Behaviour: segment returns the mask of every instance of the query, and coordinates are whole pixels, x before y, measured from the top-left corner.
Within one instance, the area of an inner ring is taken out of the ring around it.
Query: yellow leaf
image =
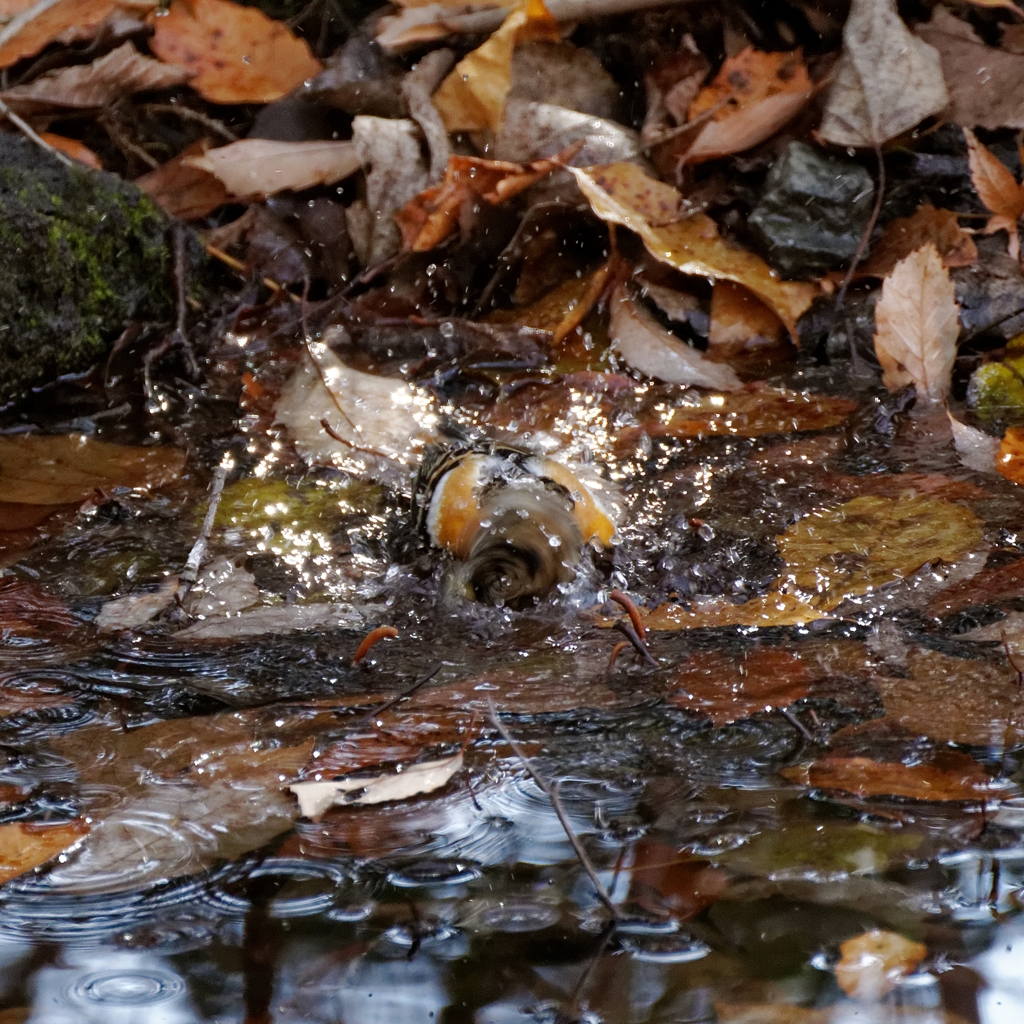
[[[959,307],[956,302],[954,286],[934,244],[930,242],[898,263],[884,281],[881,296],[875,308],[876,332],[874,338],[875,351],[884,371],[883,382],[891,392],[913,383],[919,398],[934,402],[943,400],[949,391],[959,332]]]
[[[835,968],[836,980],[847,994],[858,999],[877,1000],[895,988],[900,978],[912,972],[927,954],[927,949],[923,944],[911,941],[894,932],[873,929],[847,940],[840,945],[841,958]]]
[[[997,471],[1007,479],[1019,485],[1024,485],[1024,428],[1018,427],[1010,427],[1006,431],[999,448],[995,461]]]
[[[698,213],[679,221],[657,224],[650,222],[650,203],[640,201],[638,194],[656,195],[659,208],[665,201],[667,185],[645,175],[632,164],[613,164],[603,167],[569,168],[596,215],[606,222],[619,224],[636,232],[654,257],[684,273],[708,278],[730,280],[745,286],[776,312],[792,335],[796,338],[796,322],[818,293],[817,286],[806,282],[784,281],[759,257],[728,242],[720,236],[715,222],[705,214]],[[637,193],[644,178],[648,184],[649,193]]]
[[[513,53],[517,42],[533,40],[558,40],[561,36],[557,21],[550,15],[542,0],[523,0],[484,44],[460,61],[439,87],[431,98],[448,131],[498,130],[503,118],[506,99],[511,87]]]

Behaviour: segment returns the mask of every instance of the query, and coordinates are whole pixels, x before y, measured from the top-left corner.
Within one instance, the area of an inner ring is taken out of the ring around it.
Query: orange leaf
[[[968,145],[971,176],[976,191],[982,202],[992,215],[984,233],[993,233],[999,230],[1007,230],[1009,237],[1009,253],[1013,259],[1019,257],[1019,241],[1017,221],[1024,212],[1024,186],[1018,184],[1010,170],[989,151],[968,128],[963,128]]]
[[[1019,485],[1024,485],[1024,428],[1018,427],[1010,427],[1006,431],[1001,443],[996,460],[996,470],[1007,479]]]
[[[77,842],[90,831],[88,826],[82,819],[69,823],[54,825],[37,825],[22,823],[0,825],[0,885],[42,864]]]
[[[946,766],[925,763],[909,765],[898,762],[878,762],[865,757],[829,757],[815,761],[810,765],[784,769],[780,773],[792,781],[820,789],[840,790],[860,798],[880,796],[896,796],[926,801],[976,801],[992,794],[992,780],[977,762],[965,755],[950,751],[946,756]]]
[[[959,332],[959,307],[956,302],[954,286],[934,244],[930,242],[899,262],[883,283],[882,294],[875,308],[876,332],[874,338],[875,351],[884,371],[883,382],[889,390],[895,391],[911,383],[915,385],[919,399],[941,402],[949,391]]]
[[[747,289],[728,280],[721,280],[714,283],[712,294],[708,338],[708,351],[725,358],[745,350],[751,342],[779,343],[785,329],[777,315]]]
[[[228,195],[226,187],[215,175],[193,164],[190,158],[203,155],[210,147],[212,140],[205,138],[188,147],[184,151],[161,166],[137,179],[135,184],[142,189],[170,215],[185,220],[202,219],[225,202]]]
[[[33,55],[58,38],[72,30],[75,39],[88,39],[100,25],[112,15],[121,14],[131,17],[143,17],[157,7],[157,0],[59,0],[55,4],[33,13],[37,5],[9,4],[3,13],[18,13],[3,29],[6,40],[0,46],[0,68],[8,67],[24,57]]]
[[[868,1000],[877,1000],[895,988],[900,978],[911,973],[927,954],[927,949],[923,944],[911,941],[894,932],[873,929],[847,940],[840,945],[841,958],[835,968],[836,980],[848,996]]]
[[[102,163],[97,155],[80,141],[49,132],[40,132],[40,138],[54,148],[75,160],[95,170],[102,170]]]
[[[748,48],[726,60],[712,82],[699,93],[690,106],[689,117],[691,121],[704,114],[710,114],[711,118],[684,155],[687,163],[695,163],[740,152],[756,145],[768,138],[795,116],[813,95],[814,87],[808,76],[800,51],[767,53]]]
[[[956,213],[950,210],[936,208],[926,201],[910,217],[894,219],[887,224],[878,242],[872,247],[870,259],[860,268],[857,276],[885,277],[892,271],[897,263],[929,242],[936,246],[945,267],[949,268],[970,265],[976,262],[978,257],[977,249],[970,234],[960,227]]]
[[[254,7],[244,7],[229,0],[173,0],[166,14],[153,18],[155,32],[150,42],[151,49],[162,61],[182,66],[196,73],[191,85],[200,95],[214,103],[268,103],[278,99],[323,69],[304,40],[298,39],[284,23],[273,20]]]

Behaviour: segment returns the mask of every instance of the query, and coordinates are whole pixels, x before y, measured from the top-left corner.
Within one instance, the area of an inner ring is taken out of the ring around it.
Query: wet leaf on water
[[[907,131],[925,118],[942,110],[949,101],[937,51],[922,40],[912,35],[898,15],[895,0],[854,0],[843,31],[843,50],[826,103],[819,134],[828,142],[841,146],[875,147]]]
[[[1017,666],[1024,667],[1024,661],[1021,657],[1024,652],[1024,612],[1010,612],[1001,620],[969,631],[961,636],[966,641],[985,641],[998,643]],[[1024,592],[1023,586],[1020,591]]]
[[[634,845],[631,869],[629,900],[657,914],[668,910],[676,921],[687,921],[715,902],[727,889],[729,877],[706,862],[680,853],[677,847],[643,837]]]
[[[116,632],[136,628],[150,621],[171,604],[178,587],[178,578],[174,576],[165,580],[155,589],[132,593],[105,603],[93,621],[99,632]]]
[[[809,78],[800,51],[767,53],[748,48],[725,60],[716,76],[698,95],[689,107],[689,122],[708,114],[710,118],[683,156],[687,163],[697,163],[738,153],[757,145],[770,137],[796,116],[813,95],[814,87]]]
[[[362,167],[353,142],[316,141],[291,142],[261,139],[245,139],[186,158],[181,164],[210,174],[218,179],[233,198],[252,200],[265,198],[283,191],[303,191],[315,186],[332,184],[353,174]]]
[[[915,386],[919,400],[942,402],[949,391],[960,327],[954,286],[934,244],[930,242],[899,262],[883,282],[882,293],[875,307],[876,331],[874,337],[875,352],[884,371],[883,382],[890,391],[897,391],[911,383]]]
[[[1024,724],[1024,712],[1018,675],[1009,665],[976,660],[956,658],[930,650],[913,650],[908,657],[909,678],[874,677],[873,682],[881,695],[887,719],[902,726],[912,733],[926,736],[937,741],[1001,748],[1019,743]]]
[[[6,502],[33,505],[79,503],[101,492],[117,488],[152,489],[167,485],[179,478],[184,470],[186,458],[184,451],[167,447],[141,447],[123,446],[94,440],[84,435],[31,435],[0,436],[0,481]]]
[[[995,468],[1002,476],[1016,484],[1024,485],[1024,428],[1018,427],[1008,427],[1003,437],[996,455]]]
[[[0,825],[0,885],[34,868],[44,864],[65,850],[81,842],[89,832],[89,826],[83,819],[64,824],[48,824],[16,823]]]
[[[997,455],[1000,449],[1001,442],[998,437],[994,437],[975,427],[964,424],[947,411],[955,447],[963,465],[978,472],[995,472]]]
[[[457,229],[464,206],[481,198],[495,206],[516,195],[556,169],[557,163],[547,160],[537,161],[527,166],[466,156],[457,155],[449,158],[442,182],[418,194],[394,214],[402,234],[403,247],[415,251],[425,251],[435,247]]]
[[[1016,560],[1004,566],[993,569],[984,569],[972,578],[946,589],[927,605],[926,613],[938,619],[970,607],[990,604],[997,605],[1003,602],[1024,596],[1024,560]]]
[[[759,257],[730,243],[720,236],[716,223],[704,213],[693,214],[684,220],[658,224],[649,221],[646,197],[641,203],[637,187],[644,182],[633,164],[613,164],[603,167],[569,168],[596,215],[607,222],[625,226],[639,235],[652,256],[686,274],[733,281],[746,287],[774,310],[794,336],[798,318],[810,305],[818,290],[814,284],[781,280]],[[667,186],[653,179],[647,179],[650,195],[661,196]],[[658,208],[664,206],[664,200],[658,199]]]
[[[621,285],[616,287],[610,299],[609,336],[613,347],[629,367],[651,377],[670,383],[695,385],[722,391],[738,391],[743,387],[734,370],[726,364],[712,362],[699,351],[680,339],[660,325],[656,319],[628,295]]]
[[[949,268],[972,265],[977,262],[978,252],[972,236],[960,226],[957,214],[950,210],[935,208],[930,202],[922,203],[911,217],[894,218],[886,225],[882,235],[872,247],[870,256],[858,270],[858,276],[887,277],[899,262],[929,243],[934,245],[942,259],[943,266]]]
[[[900,762],[879,762],[866,757],[848,757],[830,756],[805,765],[781,770],[781,774],[792,782],[819,789],[838,790],[862,799],[880,796],[893,796],[925,801],[978,801],[1006,791],[1006,785],[994,785],[992,779],[974,759],[954,751],[947,751],[933,763],[904,764]]]
[[[319,601],[311,604],[274,604],[256,608],[229,616],[213,616],[195,622],[174,634],[174,640],[182,643],[231,640],[280,634],[295,631],[341,628],[365,628],[364,612],[351,604],[327,601]]]
[[[369,805],[403,800],[433,792],[443,787],[463,768],[464,756],[461,751],[453,757],[414,764],[397,773],[392,772],[371,778],[345,778],[331,781],[295,783],[287,788],[297,796],[300,812],[305,817],[316,820],[333,806]]]
[[[968,481],[959,480],[940,474],[908,473],[877,473],[860,476],[851,476],[835,473],[823,474],[822,484],[841,497],[854,497],[860,495],[870,495],[893,498],[908,494],[917,494],[955,501],[976,501],[989,499],[993,496],[984,489]]]
[[[14,111],[23,115],[33,115],[57,108],[87,109],[107,106],[126,96],[176,87],[187,83],[192,76],[188,70],[167,65],[142,54],[129,41],[90,64],[67,67],[47,72],[29,83],[0,92],[0,98]]]
[[[154,32],[149,45],[155,54],[166,63],[180,66],[195,73],[190,85],[205,99],[220,104],[274,102],[324,69],[305,41],[296,37],[286,24],[270,18],[257,8],[244,6],[225,0],[172,0],[166,14],[153,18]]]
[[[927,955],[927,947],[894,932],[874,929],[844,941],[840,947],[841,957],[834,969],[837,982],[848,995],[859,1000],[872,1001],[878,1000],[894,989],[901,978],[912,973]]]
[[[786,567],[768,594],[740,604],[717,600],[695,603],[692,608],[667,603],[644,615],[648,628],[668,630],[733,625],[759,626],[792,625],[824,618],[844,600],[902,580],[926,564],[939,561],[954,563],[979,545],[982,539],[981,521],[970,510],[943,499],[914,496],[887,498],[865,495],[852,500],[839,507],[810,514],[799,520],[775,541]]]
[[[0,577],[0,629],[9,629],[15,632],[38,631],[43,633],[64,631],[81,625],[80,620],[73,616],[63,601],[45,591],[34,583],[11,577]]]
[[[964,134],[968,143],[969,163],[972,182],[979,198],[991,214],[983,233],[990,234],[1000,230],[1006,230],[1009,236],[1008,251],[1011,258],[1016,259],[1020,256],[1020,244],[1018,230],[1018,220],[1024,213],[1024,184],[1019,184],[1010,170],[980,142],[969,128],[963,128]]]
[[[461,60],[433,94],[433,103],[449,131],[497,130],[502,122],[506,100],[512,85],[512,65],[514,49],[518,42],[547,39],[557,41],[562,34],[557,21],[549,13],[542,0],[522,0],[484,44]]]
[[[748,349],[768,344],[778,344],[782,339],[785,328],[777,315],[747,289],[730,281],[720,280],[713,284],[708,335],[708,351],[721,358],[727,358]]]
[[[673,675],[673,691],[666,698],[673,705],[695,713],[708,715],[715,726],[722,726],[774,708],[785,708],[808,694],[812,677],[812,667],[797,654],[773,647],[758,647],[744,656],[733,656],[717,651],[695,651]]]
[[[55,40],[70,42],[91,38],[98,28],[110,17],[118,14],[137,18],[144,17],[158,6],[158,0],[60,0],[51,4],[18,5],[17,16],[4,26],[5,41],[0,46],[0,68],[8,67],[24,57],[33,55]]]

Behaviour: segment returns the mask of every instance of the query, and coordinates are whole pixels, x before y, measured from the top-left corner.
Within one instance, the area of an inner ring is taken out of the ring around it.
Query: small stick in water
[[[364,637],[352,659],[353,664],[359,664],[366,656],[374,645],[385,638],[396,638],[399,634],[395,626],[383,625],[373,629]]]
[[[620,590],[616,589],[609,594],[609,599],[620,605],[627,613],[631,621],[636,634],[641,641],[646,641],[646,628],[641,614],[637,606],[629,596]]]

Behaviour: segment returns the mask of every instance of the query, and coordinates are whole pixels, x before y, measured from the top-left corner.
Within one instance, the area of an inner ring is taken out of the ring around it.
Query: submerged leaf
[[[648,250],[654,257],[684,273],[716,279],[722,278],[742,284],[773,309],[795,337],[797,319],[810,305],[817,292],[816,286],[805,282],[782,281],[760,257],[729,243],[719,235],[716,223],[704,213],[698,213],[680,221],[651,223],[648,202],[638,199],[637,184],[645,180],[651,195],[659,195],[658,206],[663,207],[665,184],[639,174],[633,164],[613,164],[603,167],[569,168],[597,216],[610,223],[623,225],[639,234]]]
[[[999,473],[1007,479],[1019,485],[1024,485],[1024,428],[1018,427],[1009,427],[1002,440],[995,461],[995,467]]]
[[[57,824],[13,823],[0,825],[0,885],[50,860],[58,854],[80,842],[89,832],[89,824],[80,819],[69,823]]]
[[[841,958],[835,967],[836,980],[848,996],[875,1002],[894,989],[901,978],[913,972],[927,954],[927,947],[893,932],[875,929],[844,941],[840,947]]]
[[[884,371],[883,382],[891,392],[913,383],[920,399],[935,402],[942,401],[949,391],[959,332],[959,307],[956,302],[954,286],[934,244],[930,242],[899,262],[883,283],[882,294],[875,307],[876,332],[874,336],[875,351]]]

